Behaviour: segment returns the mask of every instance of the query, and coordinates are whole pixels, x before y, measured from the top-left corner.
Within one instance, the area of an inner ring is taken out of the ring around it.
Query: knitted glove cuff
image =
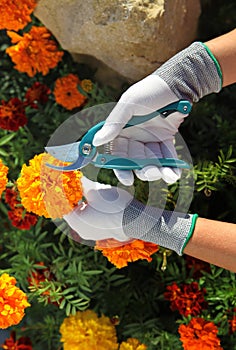
[[[197,215],[188,214],[173,212],[152,207],[149,207],[144,205],[135,199],[134,198],[124,212],[122,225],[125,235],[131,238],[134,238],[149,242],[155,243],[161,246],[177,252],[177,254],[182,255],[184,249],[188,241],[191,237],[195,226]]]
[[[200,42],[195,42],[171,58],[153,73],[161,77],[169,86],[179,99],[187,99],[192,102],[196,102],[204,96],[215,92],[215,93],[220,91],[222,87],[222,74],[220,66],[216,59],[206,45]]]

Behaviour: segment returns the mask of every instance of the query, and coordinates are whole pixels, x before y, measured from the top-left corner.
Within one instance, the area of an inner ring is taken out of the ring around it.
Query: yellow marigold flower
[[[41,27],[33,26],[30,31],[22,36],[12,31],[7,31],[7,33],[10,37],[14,45],[6,49],[6,53],[10,56],[12,60],[15,64],[15,68],[19,71],[27,74],[31,77],[35,76],[37,72],[38,73],[42,73],[44,75],[48,74],[49,70],[56,67],[58,63],[61,59],[63,55],[63,51],[59,51],[56,42],[51,38],[51,34],[45,27]]]
[[[36,1],[34,0],[23,0],[19,1],[11,0],[1,0],[0,23],[0,29],[14,30],[17,31],[24,28],[30,21],[31,23],[31,19],[30,15],[34,10],[36,6]]]
[[[89,93],[90,92],[91,92],[93,88],[93,84],[91,80],[87,79],[83,79],[81,82],[81,86],[84,91]]]
[[[149,262],[152,260],[151,255],[158,251],[159,246],[153,243],[147,242],[140,240],[134,240],[124,245],[122,245],[114,239],[109,239],[105,240],[101,240],[96,242],[95,249],[101,250],[103,255],[113,264],[118,268],[122,268],[128,265],[128,263],[136,261],[140,259],[144,259]]]
[[[94,311],[90,310],[87,310],[83,312],[77,312],[76,315],[72,315],[64,319],[64,320],[60,328],[60,332],[62,336],[60,341],[65,344],[63,344],[63,349],[66,350],[109,350],[118,350],[118,346],[115,327],[111,323],[109,318],[104,316],[98,317]]]
[[[128,338],[126,342],[122,342],[120,346],[119,350],[146,350],[147,348],[147,346],[139,342],[139,340],[135,338]]]
[[[1,196],[3,191],[5,190],[8,180],[7,176],[8,172],[8,167],[4,165],[1,159],[0,160],[0,196]]]
[[[86,99],[87,99],[85,95],[81,94],[78,89],[78,86],[80,82],[79,77],[74,74],[68,74],[68,75],[57,79],[55,83],[54,94],[56,102],[60,105],[69,110],[71,110],[75,108],[80,107],[85,103]]]
[[[60,218],[71,211],[83,197],[82,186],[81,181],[82,173],[79,171],[63,172],[52,169],[47,166],[46,163],[50,163],[56,165],[63,165],[63,163],[57,160],[48,154],[42,153],[31,159],[28,167],[25,163],[21,170],[21,174],[17,181],[17,185],[20,195],[22,204],[28,212],[32,212],[37,215],[53,219]]]
[[[0,328],[7,328],[11,326],[19,323],[25,315],[24,310],[25,308],[30,306],[27,300],[27,297],[25,293],[17,287],[15,286],[16,282],[15,278],[8,275],[8,274],[4,273],[4,274],[0,276]]]

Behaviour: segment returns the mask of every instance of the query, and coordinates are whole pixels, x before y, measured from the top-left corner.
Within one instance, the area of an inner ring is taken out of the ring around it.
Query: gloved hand
[[[190,238],[193,232],[197,215],[186,214],[168,211],[146,206],[134,199],[132,195],[123,189],[110,186],[91,181],[83,176],[82,181],[84,193],[88,203],[84,210],[80,210],[79,205],[71,212],[63,217],[72,229],[80,235],[83,239],[96,241],[111,238],[124,242],[134,239],[138,239],[155,243],[161,246],[176,251],[180,256],[185,246]]]
[[[153,73],[129,88],[121,97],[117,104],[108,117],[102,129],[98,131],[94,138],[93,143],[95,147],[113,140],[112,150],[112,154],[135,158],[171,157],[176,158],[177,156],[174,144],[174,136],[177,132],[180,125],[186,116],[177,112],[172,114],[164,119],[159,116],[138,126],[135,126],[122,130],[125,124],[130,120],[133,115],[144,115],[157,110],[171,103],[185,98],[191,102],[195,102],[204,96],[211,93],[220,91],[222,83],[222,77],[219,65],[209,50],[203,43],[196,42],[174,56]],[[168,183],[174,183],[181,175],[179,169],[163,168],[158,168],[154,166],[148,166],[140,170],[135,171],[136,175],[142,180],[153,181],[161,178]],[[127,171],[115,170],[115,173],[120,182],[126,185],[131,185],[134,179],[132,171]]]
[[[101,240],[111,238],[113,238],[119,241],[125,241],[131,239],[125,235],[122,228],[122,223],[124,208],[129,205],[133,198],[128,192],[120,188],[95,182],[94,182],[83,176],[81,180],[83,188],[83,193],[87,201],[87,207],[81,211],[79,206],[75,208],[72,212],[64,216],[65,220],[73,230],[77,232],[83,239],[90,240]]]

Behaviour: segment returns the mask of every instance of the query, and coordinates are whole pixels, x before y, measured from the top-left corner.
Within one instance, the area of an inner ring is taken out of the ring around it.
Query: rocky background
[[[152,72],[178,51],[185,47],[196,38],[196,34],[200,12],[200,0],[194,0],[90,0],[40,0],[37,7],[35,14],[39,19],[55,36],[64,50],[69,51],[78,62],[85,62],[97,69],[96,80],[116,86],[122,80],[132,83],[139,80]]]

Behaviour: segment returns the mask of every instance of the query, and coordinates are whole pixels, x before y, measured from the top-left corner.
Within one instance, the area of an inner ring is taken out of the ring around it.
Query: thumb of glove
[[[83,175],[82,179],[81,177],[81,181],[83,188],[83,193],[87,200],[90,201],[92,198],[93,200],[93,195],[94,191],[96,192],[100,190],[111,189],[111,185],[104,184],[96,182],[93,181],[89,179]]]

